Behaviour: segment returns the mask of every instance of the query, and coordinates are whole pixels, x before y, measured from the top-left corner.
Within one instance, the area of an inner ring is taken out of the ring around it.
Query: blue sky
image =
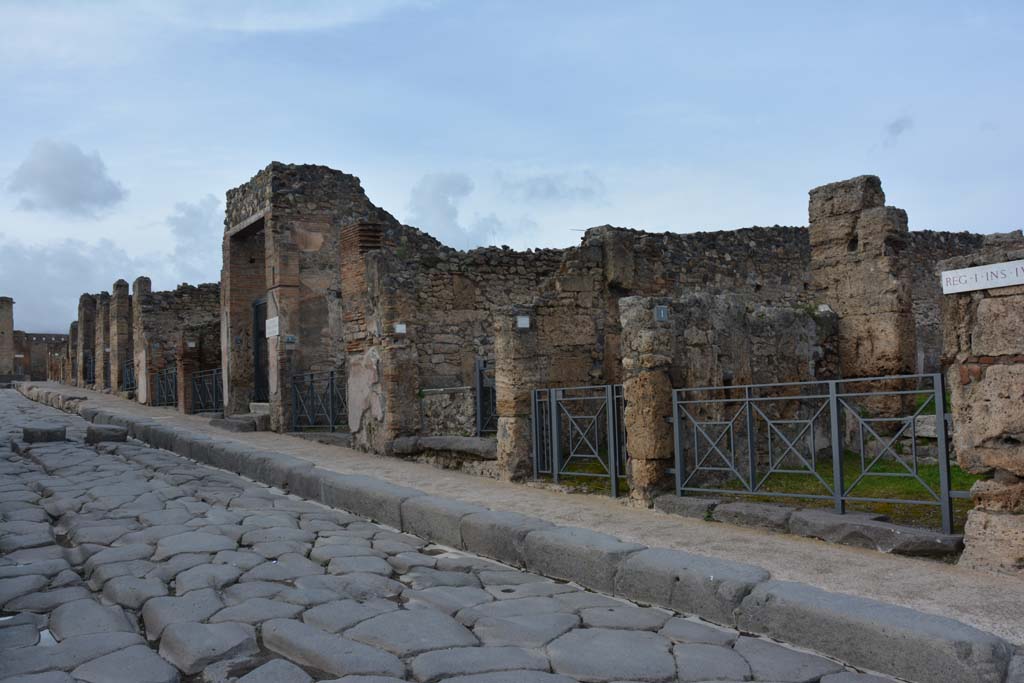
[[[118,2],[0,2],[0,294],[15,296],[18,328],[65,331],[81,291],[108,289],[115,278],[150,274],[157,288],[218,279],[224,191],[244,182],[271,160],[325,164],[360,176],[372,201],[456,247],[503,243],[518,248],[571,245],[582,228],[608,223],[662,232],[806,223],[807,190],[816,185],[864,173],[880,174],[890,203],[909,210],[911,227],[995,232],[1021,228],[1024,172],[1024,4],[1007,2],[530,2],[445,1],[319,2],[152,1]]]

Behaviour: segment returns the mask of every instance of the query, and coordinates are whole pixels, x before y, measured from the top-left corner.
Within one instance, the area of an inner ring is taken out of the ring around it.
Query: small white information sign
[[[1014,261],[941,272],[941,281],[944,294],[951,294],[1019,285],[1024,285],[1024,260]]]
[[[273,318],[267,318],[265,326],[265,336],[268,338],[275,337],[280,334],[279,327],[279,320],[278,316]]]

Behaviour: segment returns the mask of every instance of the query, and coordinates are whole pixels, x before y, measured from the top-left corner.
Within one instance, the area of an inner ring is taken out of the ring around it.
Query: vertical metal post
[[[484,403],[483,396],[483,361],[479,358],[475,358],[474,387],[476,410],[475,428],[477,437],[482,436],[483,430],[483,407]]]
[[[953,520],[952,499],[950,495],[950,468],[947,443],[947,427],[945,417],[945,396],[944,377],[942,373],[934,373],[933,379],[937,442],[939,461],[940,491],[940,507],[943,532],[947,534],[953,534]]]
[[[298,432],[298,389],[294,375],[291,379],[292,410],[292,432]]]
[[[334,399],[335,393],[335,371],[331,369],[329,376],[329,406],[328,413],[329,411],[328,419],[330,423],[330,432],[335,432],[335,403]]]
[[[751,398],[751,387],[747,385],[744,389],[744,394],[746,413],[747,441],[748,447],[748,490],[752,492],[756,491],[757,481],[757,466],[756,443],[754,428],[754,420],[753,409]]]
[[[679,403],[676,390],[672,390],[671,394],[672,398],[673,418],[674,451],[675,457],[675,481],[676,495],[683,495],[682,489],[684,478],[684,458],[682,440],[682,428]]]
[[[562,391],[558,389],[549,389],[549,408],[551,424],[550,432],[551,444],[552,468],[552,474],[554,483],[559,483],[562,463],[561,442],[561,421],[559,411],[559,402],[562,395]]]
[[[833,466],[833,490],[835,512],[839,514],[845,514],[845,490],[843,466],[843,452],[840,440],[840,416],[836,381],[828,381],[831,434],[832,458]]]
[[[533,479],[537,480],[539,476],[540,462],[539,464],[540,442],[540,429],[538,403],[538,390],[531,390],[531,441],[531,451],[533,466]]]
[[[618,479],[619,475],[618,466],[618,448],[617,409],[613,385],[609,384],[604,387],[606,410],[607,447],[608,469],[610,478],[611,497],[618,497]]]

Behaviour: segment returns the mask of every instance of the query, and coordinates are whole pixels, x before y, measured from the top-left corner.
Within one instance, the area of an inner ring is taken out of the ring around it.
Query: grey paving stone
[[[282,556],[274,561],[268,561],[249,570],[240,577],[240,581],[282,581],[323,574],[325,569],[320,565],[294,553]]]
[[[461,587],[439,586],[420,590],[407,590],[403,592],[403,598],[407,599],[409,607],[425,606],[442,611],[447,614],[452,615],[464,608],[471,607],[494,600],[493,596],[485,590],[474,587]]]
[[[107,581],[103,588],[103,596],[109,600],[123,606],[133,609],[140,609],[150,598],[168,595],[166,583],[155,578],[140,578],[132,576],[120,576]],[[83,597],[88,596],[87,590]]]
[[[0,628],[0,650],[13,648],[28,647],[36,645],[40,639],[40,635],[39,628],[33,624],[23,624],[15,626]]]
[[[215,564],[227,564],[239,568],[244,572],[267,561],[265,557],[256,553],[248,551],[233,551],[229,550],[216,553],[211,561]]]
[[[145,645],[135,645],[98,658],[77,667],[71,673],[74,678],[87,683],[177,683],[180,679],[178,671]]]
[[[166,582],[173,580],[182,572],[193,567],[209,563],[212,557],[209,553],[183,553],[172,556],[168,559],[160,561],[156,565],[151,571],[146,574],[147,578],[157,578]]]
[[[48,579],[46,575],[26,575],[10,578],[0,579],[0,607],[20,596],[33,593],[45,587],[48,583]]]
[[[402,528],[401,504],[410,497],[426,495],[421,491],[393,484],[364,475],[344,475],[332,472],[325,472],[322,476],[322,502],[329,506],[343,509],[396,528]]]
[[[387,613],[362,622],[344,633],[347,638],[381,648],[403,657],[433,650],[478,645],[478,640],[468,629],[447,615],[431,610],[401,610]]]
[[[130,531],[121,536],[117,539],[118,543],[127,544],[131,544],[142,543],[150,545],[154,545],[162,538],[185,533],[191,530],[189,526],[182,524],[168,524],[151,526],[135,531]]]
[[[756,680],[768,680],[783,683],[812,683],[819,680],[822,676],[843,671],[842,666],[830,660],[803,652],[799,652],[762,639],[740,636],[734,647],[734,651],[742,656],[750,666],[751,671]]]
[[[496,672],[456,677],[445,679],[445,683],[576,683],[574,679],[562,675],[533,671],[509,671],[507,672]]]
[[[480,583],[474,574],[464,572],[442,571],[426,567],[416,567],[401,576],[400,580],[415,589],[423,589],[438,586],[463,586],[480,587]]]
[[[274,659],[238,679],[238,683],[312,683],[313,679],[304,671],[295,665],[283,659]]]
[[[49,629],[57,640],[63,640],[75,636],[99,633],[120,632],[135,633],[135,629],[122,608],[118,606],[104,606],[89,598],[63,604],[56,608],[49,616]]]
[[[263,528],[245,532],[241,538],[241,544],[250,546],[254,544],[281,541],[291,541],[303,543],[311,543],[317,538],[314,532],[291,527],[277,527],[273,528]]]
[[[910,680],[940,680],[954,683],[1001,681],[1012,655],[1012,647],[1002,639],[954,620],[857,597],[827,592],[804,584],[772,581],[760,585],[743,601],[738,622],[740,628],[841,658],[849,663]]]
[[[751,670],[746,660],[729,647],[707,644],[697,644],[685,643],[676,645],[673,650],[676,661],[678,681],[687,683],[716,680],[735,681],[747,681],[751,675]]]
[[[54,423],[37,422],[22,426],[22,440],[26,443],[44,443],[66,441],[67,426]]]
[[[575,591],[577,592],[565,593],[553,596],[556,601],[565,611],[576,611],[590,607],[613,607],[620,606],[627,603],[620,599],[616,599],[600,594],[587,591]]]
[[[212,588],[219,589],[234,582],[243,573],[236,567],[225,564],[202,564],[178,573],[174,580],[175,594],[180,596],[193,590],[204,588]]]
[[[3,679],[2,683],[76,683],[74,679],[66,672],[49,672],[45,673],[31,674],[11,677]]]
[[[209,618],[210,623],[227,622],[245,623],[255,625],[271,619],[294,618],[304,611],[302,606],[266,598],[253,598],[235,605],[224,608]]]
[[[171,624],[165,628],[161,637],[159,652],[161,656],[186,674],[196,674],[208,665],[216,661],[242,655],[258,653],[259,649],[256,643],[254,629],[251,625],[230,623],[206,624],[184,623]]]
[[[152,560],[162,560],[179,553],[216,552],[224,550],[233,550],[237,548],[237,544],[229,538],[219,534],[212,534],[199,531],[195,531],[162,538],[158,542]]]
[[[897,683],[894,679],[868,674],[849,672],[836,673],[825,676],[821,679],[820,683]],[[1011,678],[1008,678],[1006,683],[1018,683]]]
[[[549,581],[539,580],[533,582],[508,585],[495,585],[487,586],[486,590],[497,599],[501,600],[514,599],[526,597],[548,597],[561,594],[579,592],[578,588],[572,585]]]
[[[302,620],[306,623],[328,632],[335,633],[343,631],[361,622],[381,614],[396,610],[400,607],[392,601],[380,599],[376,599],[364,602],[360,602],[353,600],[341,600],[329,602],[313,607],[303,613]]]
[[[308,666],[337,676],[354,675],[378,675],[400,677],[404,675],[404,666],[398,658],[387,652],[335,635],[327,633],[310,625],[294,620],[274,620],[263,623],[262,638],[264,647],[301,665]]]
[[[107,564],[124,562],[136,560],[148,560],[153,554],[154,550],[151,545],[139,543],[109,548],[90,555],[83,565],[84,572],[87,577],[100,566]]]
[[[463,541],[463,546],[466,550],[516,566],[526,566],[525,538],[530,532],[553,527],[551,523],[541,519],[510,512],[494,511],[488,511],[468,515],[462,519],[460,530]]]
[[[592,628],[603,628],[657,631],[667,622],[672,615],[666,612],[650,608],[644,608],[626,605],[611,607],[595,607],[582,609],[579,613],[584,626]]]
[[[659,632],[659,634],[677,643],[699,643],[726,646],[731,646],[738,637],[738,632],[706,624],[702,624],[688,619],[674,617],[667,622]]]
[[[513,645],[529,648],[543,647],[558,637],[580,625],[580,619],[577,615],[560,613],[516,616],[500,618],[488,617],[477,620],[472,630],[483,643],[493,646]]]
[[[44,647],[18,648],[4,653],[4,674],[11,676],[57,670],[68,671],[86,662],[118,650],[143,643],[142,638],[136,634],[124,633],[106,633],[71,637],[55,645]]]
[[[794,534],[821,539],[829,542],[868,548],[891,553],[913,556],[945,556],[960,552],[963,547],[963,535],[941,533],[921,528],[896,525],[890,522],[874,519],[868,516],[852,514],[841,515],[827,510],[815,509],[794,511],[788,522],[788,530]]]
[[[8,602],[3,606],[6,611],[50,612],[61,604],[85,598],[91,595],[89,590],[81,586],[73,586],[23,595]]]
[[[515,647],[467,647],[428,652],[417,656],[410,662],[410,668],[415,679],[424,683],[450,677],[499,671],[515,671],[531,670],[547,672],[549,667],[547,658],[538,652]]]
[[[436,558],[432,556],[416,552],[408,552],[395,555],[388,558],[388,562],[399,572],[406,572],[415,567],[422,566],[432,568],[436,565]]]
[[[345,597],[360,600],[368,600],[374,598],[390,598],[401,594],[405,588],[403,584],[388,578],[374,574],[355,573],[342,575],[304,576],[295,581],[296,587],[304,589],[324,589],[333,591],[340,597]]]
[[[185,509],[176,508],[174,509],[168,509],[152,512],[147,512],[139,515],[140,522],[147,526],[156,526],[182,524],[190,521],[195,517]]]
[[[633,554],[620,565],[616,581],[615,593],[637,601],[657,605],[700,616],[717,623],[734,624],[734,613],[754,587],[770,578],[768,572],[761,568],[736,562],[725,561],[675,550],[661,549],[648,549]]]
[[[714,520],[738,525],[765,528],[777,531],[787,531],[790,515],[794,512],[794,508],[784,506],[761,503],[741,502],[730,502],[717,505],[711,514]]]
[[[252,552],[269,559],[274,559],[286,554],[295,554],[306,556],[313,546],[309,543],[304,543],[293,541],[275,541],[255,544],[251,547]]]
[[[486,512],[487,508],[444,497],[424,495],[410,498],[402,503],[401,510],[403,531],[433,542],[457,548],[462,548],[461,521],[470,514]]]
[[[680,496],[673,494],[666,494],[654,498],[653,505],[655,509],[665,513],[705,520],[711,519],[711,514],[715,507],[720,503],[720,499],[690,496]]]
[[[332,574],[340,574],[356,572],[376,573],[385,576],[390,576],[393,572],[392,565],[387,561],[378,557],[366,556],[361,556],[357,557],[338,557],[331,559],[327,567],[327,571]]]
[[[4,585],[1,581],[11,578],[36,575],[37,576],[52,576],[71,568],[66,560],[62,558],[56,559],[46,560],[20,565],[12,565],[0,566],[0,586]],[[5,596],[0,594],[0,605],[2,605]]]
[[[548,645],[546,649],[554,672],[587,681],[663,681],[675,677],[675,663],[668,640],[650,632],[601,629],[578,629],[561,636]]]
[[[462,609],[456,615],[456,619],[461,623],[468,625],[474,624],[477,619],[488,617],[505,617],[546,614],[563,612],[563,606],[553,598],[543,597],[534,597],[503,601],[496,601]]]
[[[85,443],[90,444],[96,444],[102,442],[125,442],[127,439],[127,428],[111,425],[97,425],[93,424],[86,427]]]
[[[644,549],[642,545],[623,542],[614,537],[587,529],[571,527],[557,527],[530,532],[526,538],[526,565],[528,569],[549,577],[573,581],[592,589],[605,592],[613,592],[615,574],[620,562],[632,554]]]
[[[172,624],[204,621],[222,609],[225,605],[214,589],[200,589],[179,597],[156,597],[147,601],[142,611],[142,616],[147,638],[152,641],[160,638],[165,628]]]
[[[71,569],[68,569],[63,571],[51,580],[49,586],[51,588],[64,587],[81,584],[82,580],[80,576]]]
[[[223,594],[223,598],[226,605],[235,605],[250,599],[260,597],[272,597],[282,592],[287,586],[283,583],[260,581],[240,583],[232,585],[224,589]]]

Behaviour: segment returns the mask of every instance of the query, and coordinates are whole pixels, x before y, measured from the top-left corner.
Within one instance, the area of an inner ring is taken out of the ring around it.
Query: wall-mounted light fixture
[[[531,319],[529,315],[516,315],[516,328],[521,330],[530,329],[531,325]]]
[[[394,324],[394,333],[398,335],[403,335],[407,333],[407,327],[406,323],[398,322]]]
[[[656,322],[664,322],[668,321],[669,317],[669,307],[666,305],[656,305],[654,309],[654,317]]]

